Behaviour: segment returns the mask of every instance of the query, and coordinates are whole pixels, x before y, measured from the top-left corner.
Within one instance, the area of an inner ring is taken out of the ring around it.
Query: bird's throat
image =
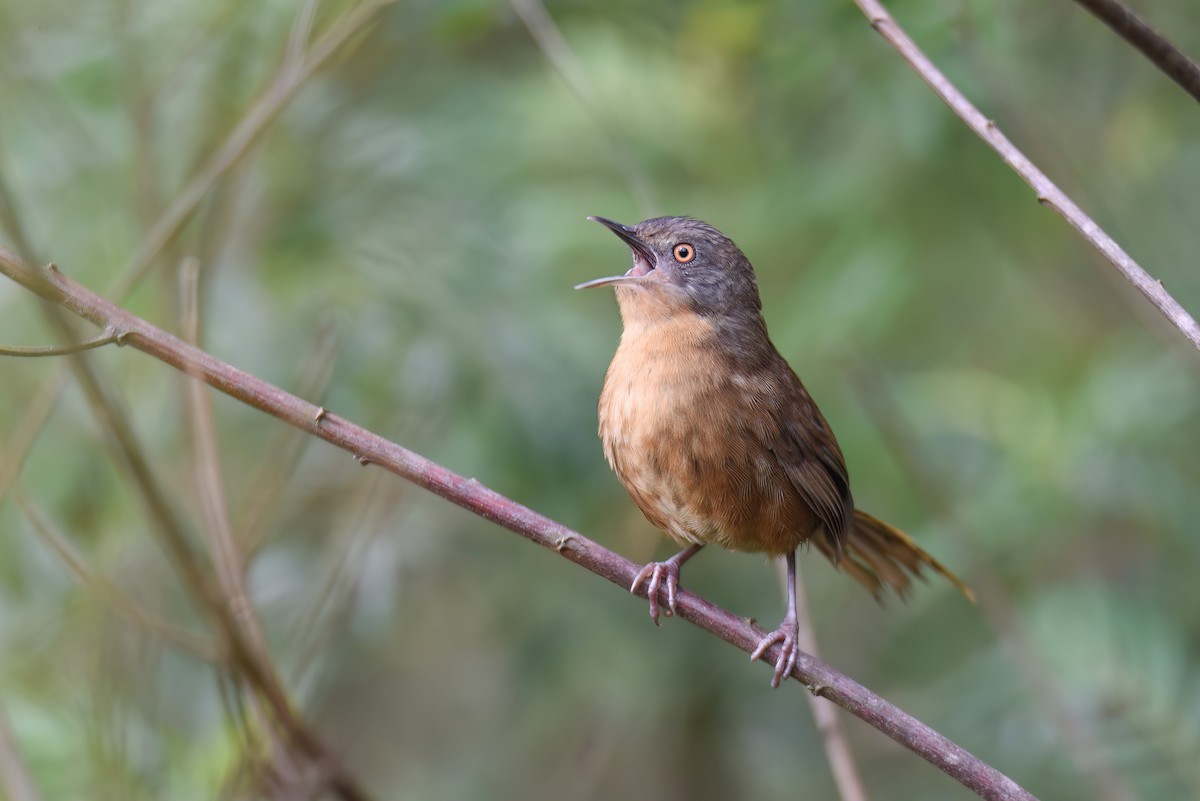
[[[670,286],[654,281],[647,281],[634,284],[618,285],[614,288],[625,329],[641,327],[674,321],[679,322],[678,318],[699,317],[682,294],[674,291]]]

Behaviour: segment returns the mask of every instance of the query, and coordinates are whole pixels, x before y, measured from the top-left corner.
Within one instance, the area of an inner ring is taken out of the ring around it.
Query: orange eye
[[[695,250],[693,246],[687,243],[679,243],[674,246],[673,255],[678,263],[685,264],[693,260],[695,256]]]

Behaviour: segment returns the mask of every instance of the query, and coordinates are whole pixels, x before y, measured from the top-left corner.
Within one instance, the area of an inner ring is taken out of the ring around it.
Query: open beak
[[[631,227],[599,216],[590,216],[586,219],[595,221],[603,225],[629,246],[633,254],[634,265],[624,274],[596,279],[576,285],[574,289],[584,289],[602,286],[635,282],[653,271],[656,260],[654,253],[643,241],[638,238]]]

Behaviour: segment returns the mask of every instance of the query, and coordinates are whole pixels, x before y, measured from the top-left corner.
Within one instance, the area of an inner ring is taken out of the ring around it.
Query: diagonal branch
[[[6,250],[0,249],[0,271],[37,294],[100,326],[112,327],[122,335],[121,341],[199,379],[226,394],[352,453],[364,465],[373,463],[464,508],[521,535],[623,588],[630,586],[640,567],[572,530],[489,489],[476,480],[465,478],[419,455],[216,358],[111,303],[63,275],[52,265],[41,272],[27,267]],[[922,757],[986,799],[993,801],[1035,801],[1034,797],[1002,773],[920,721],[811,655],[802,654],[791,674],[816,695],[827,698]],[[679,616],[749,653],[765,634],[754,625],[692,593],[681,590],[678,599]]]
[[[1196,100],[1200,102],[1200,66],[1118,0],[1074,0],[1084,7],[1137,49],[1160,70],[1173,80]]]
[[[1091,244],[1183,334],[1194,347],[1200,350],[1200,324],[1164,289],[1162,281],[1153,278],[1061,190],[1000,131],[995,122],[984,116],[925,55],[878,0],[853,0],[873,26],[901,55],[945,103],[1036,192],[1038,202],[1052,209]]]

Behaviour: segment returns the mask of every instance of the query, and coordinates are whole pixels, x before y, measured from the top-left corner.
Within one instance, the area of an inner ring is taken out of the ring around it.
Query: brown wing
[[[843,553],[853,520],[853,502],[843,455],[830,428],[813,400],[794,373],[783,363],[783,371],[790,377],[785,386],[785,397],[776,410],[778,437],[771,447],[790,483],[820,522],[837,558]]]

